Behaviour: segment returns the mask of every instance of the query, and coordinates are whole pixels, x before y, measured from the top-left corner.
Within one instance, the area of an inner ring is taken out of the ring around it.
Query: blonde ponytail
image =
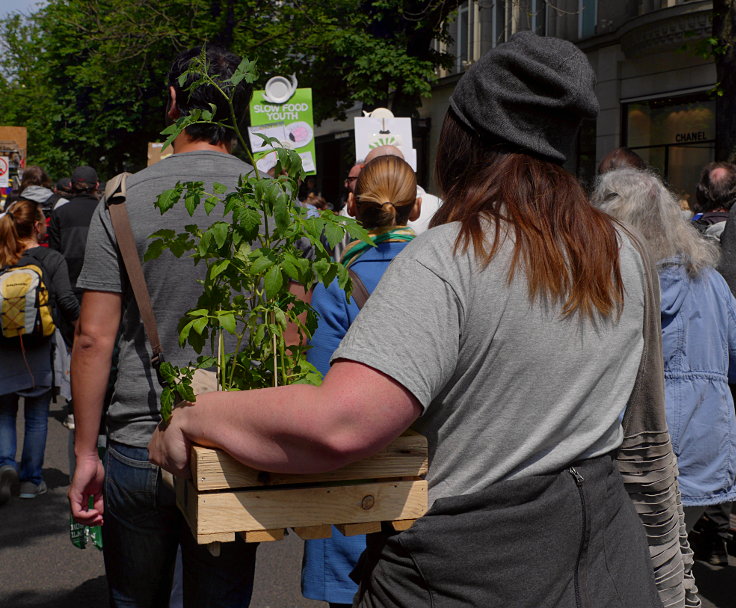
[[[366,164],[359,175],[356,186],[357,219],[368,229],[382,228],[406,225],[416,199],[416,176],[410,166],[401,158],[394,156],[380,156]]]

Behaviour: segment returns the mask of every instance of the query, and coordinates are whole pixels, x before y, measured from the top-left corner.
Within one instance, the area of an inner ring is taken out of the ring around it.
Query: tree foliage
[[[28,18],[16,14],[0,22],[2,49],[0,91],[3,97],[4,123],[29,127],[29,159],[60,175],[79,163],[89,163],[108,176],[123,169],[137,169],[145,164],[146,141],[155,141],[163,121],[166,97],[165,78],[171,59],[180,51],[210,40],[257,61],[262,78],[260,86],[272,75],[297,73],[301,86],[313,88],[316,121],[341,116],[356,102],[371,106],[387,106],[404,115],[415,112],[423,95],[429,94],[436,65],[447,65],[449,56],[433,50],[432,39],[446,37],[444,22],[459,3],[455,0],[257,0],[52,0]]]

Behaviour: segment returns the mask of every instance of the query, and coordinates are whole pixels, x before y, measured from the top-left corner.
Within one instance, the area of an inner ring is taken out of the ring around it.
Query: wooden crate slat
[[[335,524],[335,527],[345,536],[351,536],[381,532],[381,521],[373,522],[351,524]]]
[[[268,542],[282,540],[285,535],[285,531],[282,527],[277,529],[241,532],[240,534],[246,543],[260,542]]]
[[[192,480],[199,491],[256,487],[367,479],[380,479],[402,477],[424,477],[428,471],[427,439],[411,430],[398,438],[382,451],[371,457],[351,464],[335,471],[311,475],[267,473],[261,472],[241,464],[224,451],[196,446],[192,446],[191,461]]]
[[[318,526],[296,527],[293,528],[294,532],[303,540],[310,540],[326,538],[330,538],[332,534],[331,525],[329,524],[324,524]]]
[[[303,527],[320,526],[331,522],[358,523],[415,519],[423,515],[427,508],[427,482],[423,480],[413,481],[380,482],[330,487],[315,487],[263,490],[246,490],[198,494],[191,482],[186,482],[186,498],[179,502],[198,542],[204,542],[214,534],[235,533],[291,527]]]
[[[398,532],[404,531],[410,529],[413,524],[416,520],[403,520],[395,521],[391,522],[393,529]]]

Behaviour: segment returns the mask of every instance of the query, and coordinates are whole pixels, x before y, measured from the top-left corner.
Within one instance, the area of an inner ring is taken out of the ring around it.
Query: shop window
[[[673,97],[624,104],[625,134],[625,145],[633,149],[651,166],[658,170],[673,188],[686,199],[691,198],[702,167],[714,159],[715,125],[715,102],[702,96]]]

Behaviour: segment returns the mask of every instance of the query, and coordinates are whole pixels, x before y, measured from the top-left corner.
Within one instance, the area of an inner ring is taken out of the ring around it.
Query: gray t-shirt
[[[88,238],[84,263],[77,285],[86,290],[123,293],[123,306],[117,379],[107,417],[109,435],[115,441],[137,447],[145,447],[160,419],[159,410],[160,387],[150,363],[151,351],[120,257],[108,212],[101,204],[93,216]],[[173,155],[128,178],[126,204],[138,250],[141,259],[150,242],[149,235],[162,228],[183,231],[185,225],[196,223],[205,227],[217,220],[217,210],[207,217],[202,204],[191,218],[181,202],[163,215],[154,206],[157,196],[180,181],[204,181],[206,192],[212,192],[212,183],[219,182],[234,190],[240,175],[252,172],[252,168],[233,156],[213,151],[197,151]],[[190,257],[178,258],[166,251],[160,258],[143,263],[143,269],[153,306],[165,359],[175,365],[186,365],[198,355],[189,347],[179,348],[177,326],[184,313],[195,305],[202,289],[196,281],[204,278],[205,267],[202,263],[195,267]]]
[[[626,236],[620,234],[621,268],[625,289],[625,302],[620,319],[561,318],[559,306],[529,301],[525,274],[519,271],[511,284],[506,281],[513,245],[508,238],[488,267],[481,268],[472,252],[452,254],[459,223],[437,227],[416,238],[393,262],[332,358],[361,362],[392,377],[412,393],[425,409],[413,427],[428,438],[430,453],[430,499],[473,493],[501,480],[560,470],[577,460],[606,453],[620,446],[623,434],[619,419],[631,393],[642,352],[644,275],[642,261]]]

